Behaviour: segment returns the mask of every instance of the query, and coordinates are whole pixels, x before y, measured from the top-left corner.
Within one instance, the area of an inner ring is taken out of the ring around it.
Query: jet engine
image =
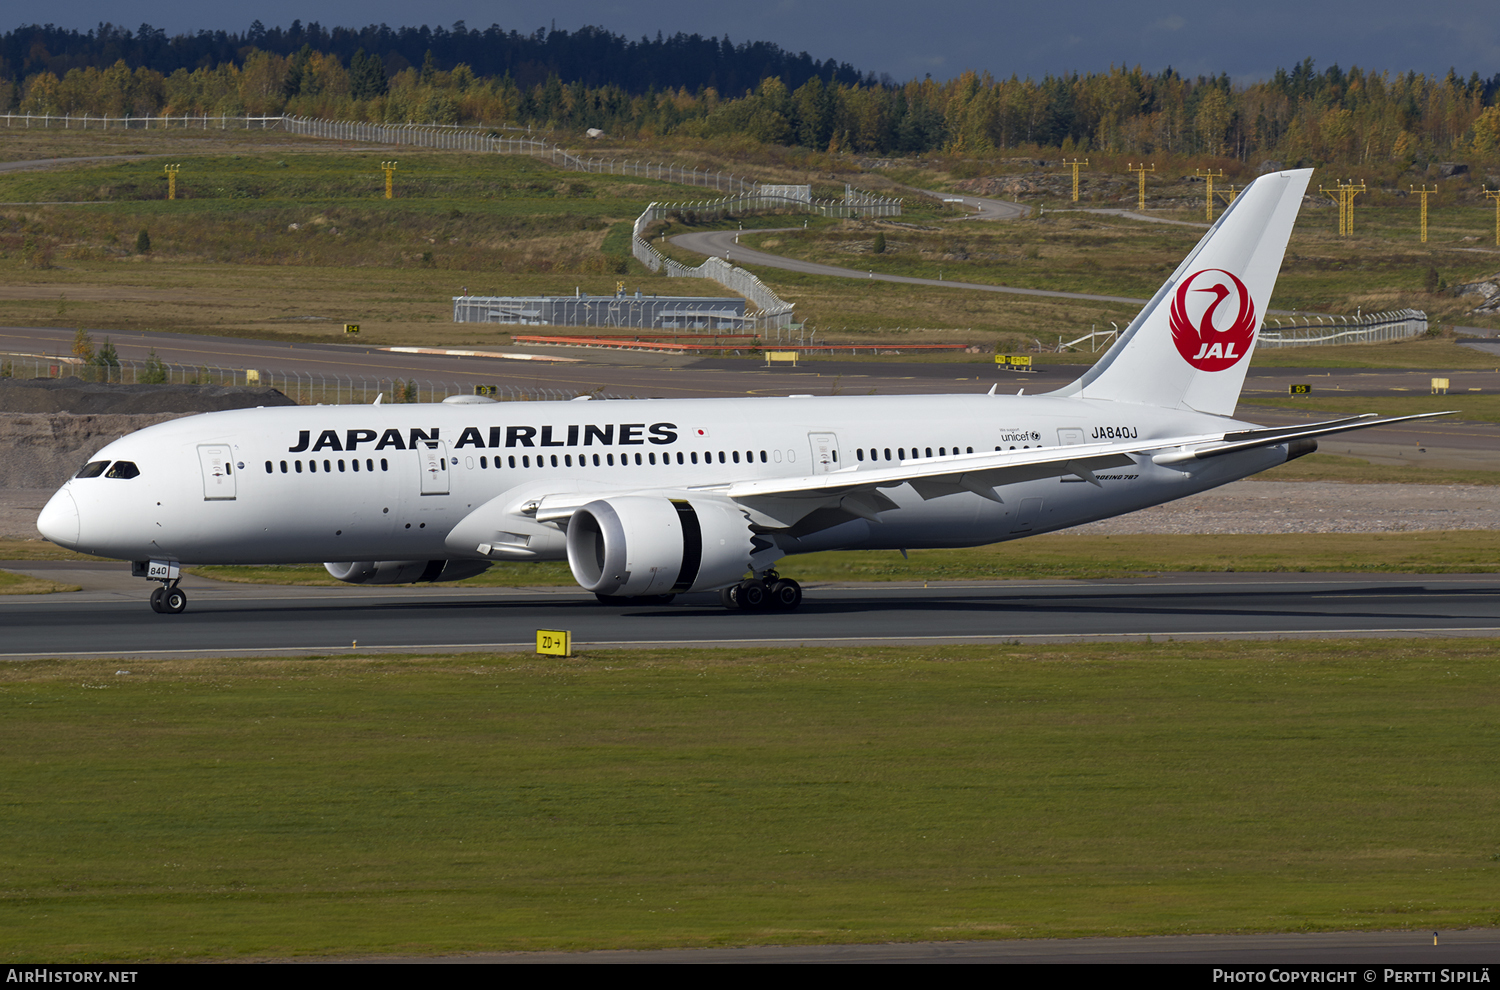
[[[567,532],[568,561],[574,577],[583,588],[601,595],[632,597],[718,589],[740,581],[750,566],[751,555],[756,549],[745,512],[732,502],[692,496],[675,497],[630,495],[592,501],[572,513]]]
[[[440,560],[327,562],[323,565],[329,574],[340,581],[353,584],[401,584],[406,583],[461,580],[481,573],[490,566],[489,562],[474,560]]]

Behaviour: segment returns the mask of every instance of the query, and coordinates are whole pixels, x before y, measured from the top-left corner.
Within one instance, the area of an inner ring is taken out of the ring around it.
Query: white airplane
[[[182,565],[320,562],[342,582],[369,584],[461,579],[500,561],[567,559],[577,583],[608,603],[663,603],[678,593],[718,590],[728,607],[791,609],[801,603],[801,588],[773,569],[785,555],[836,549],[899,549],[977,546],[1053,531],[1181,498],[1251,475],[1315,450],[1318,436],[1421,417],[1354,417],[1301,426],[1265,428],[1231,419],[1311,170],[1262,175],[1241,193],[1103,357],[1076,382],[1049,394],[811,397],[499,403],[464,396],[434,404],[282,407],[207,413],[153,426],[106,445],[51,498],[38,519],[38,530],[53,543],[86,553],[132,561],[135,574],[162,583],[150,598],[156,612],[182,613],[188,599],[178,584]]]

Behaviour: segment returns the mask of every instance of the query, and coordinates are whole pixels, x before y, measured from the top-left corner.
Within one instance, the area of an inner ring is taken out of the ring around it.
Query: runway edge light
[[[536,654],[551,655],[566,657],[572,656],[570,631],[548,630],[538,630],[536,634]]]

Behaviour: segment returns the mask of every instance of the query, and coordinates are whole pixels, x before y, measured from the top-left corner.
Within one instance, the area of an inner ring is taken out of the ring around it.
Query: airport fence
[[[598,391],[585,392],[563,389],[524,388],[503,384],[422,379],[378,378],[286,370],[277,371],[221,367],[217,365],[188,365],[149,358],[143,361],[121,358],[107,364],[75,357],[24,354],[0,355],[0,378],[29,379],[58,379],[76,377],[85,382],[120,384],[170,384],[215,387],[262,387],[277,390],[300,404],[372,404],[379,396],[382,403],[434,403],[458,395],[483,395],[498,401],[568,401],[584,395],[599,399],[636,398]]]
[[[753,274],[717,257],[710,257],[697,266],[687,266],[660,253],[642,237],[642,232],[650,222],[665,216],[658,213],[661,204],[651,203],[635,222],[632,234],[632,252],[637,259],[654,273],[664,271],[668,277],[710,279],[743,296],[760,311],[747,317],[746,324],[760,330],[790,327],[793,322],[793,304],[780,299],[774,292]]]
[[[1279,319],[1267,320],[1259,331],[1258,346],[1264,348],[1371,343],[1408,339],[1425,334],[1429,329],[1427,313],[1408,309],[1349,317],[1304,317],[1299,323]]]
[[[774,194],[778,186],[766,186],[755,180],[719,170],[680,165],[613,158],[593,158],[571,153],[525,128],[509,125],[478,126],[431,123],[380,123],[332,120],[288,115],[269,116],[219,115],[110,116],[0,113],[7,128],[116,129],[231,129],[278,130],[307,137],[388,145],[536,156],[566,170],[602,174],[627,175],[713,189],[728,196],[713,203],[734,203],[740,212],[794,207],[828,216],[893,216],[901,213],[901,201],[862,192],[846,185],[844,200],[799,200]],[[708,214],[715,204],[690,204]]]

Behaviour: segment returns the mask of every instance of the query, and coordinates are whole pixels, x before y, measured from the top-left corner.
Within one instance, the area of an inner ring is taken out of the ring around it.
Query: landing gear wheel
[[[160,613],[164,612],[162,600],[166,591],[165,587],[159,586],[153,590],[150,596],[150,606],[154,612]]]
[[[737,600],[740,608],[749,611],[758,611],[767,607],[769,600],[768,590],[765,584],[757,579],[743,582],[737,586]]]
[[[177,588],[164,589],[161,600],[162,610],[167,613],[176,614],[182,613],[185,609],[187,604],[187,596],[181,589]]]
[[[727,609],[738,609],[740,606],[738,598],[739,585],[732,585],[720,590],[720,597],[721,605]]]
[[[788,611],[796,609],[802,600],[802,591],[798,583],[789,579],[779,579],[770,585],[769,592],[769,599],[770,607],[779,611]]]

